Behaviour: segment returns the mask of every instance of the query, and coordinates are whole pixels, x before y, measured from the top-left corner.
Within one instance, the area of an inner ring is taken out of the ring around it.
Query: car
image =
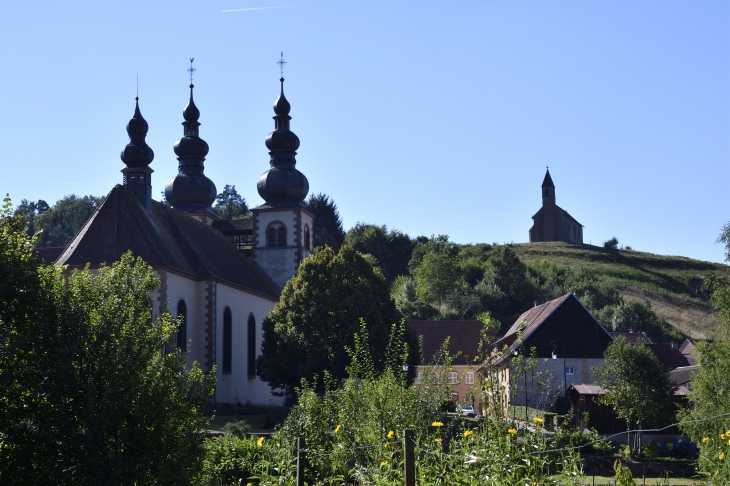
[[[458,410],[462,416],[463,415],[467,416],[471,413],[471,416],[475,416],[475,414],[473,406],[469,405],[459,405]]]

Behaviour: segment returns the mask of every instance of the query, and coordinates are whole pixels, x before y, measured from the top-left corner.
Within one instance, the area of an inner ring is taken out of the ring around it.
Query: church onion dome
[[[281,92],[274,105],[275,130],[267,135],[265,143],[270,152],[270,169],[259,177],[257,185],[258,194],[267,202],[264,206],[274,207],[301,206],[309,191],[309,185],[306,177],[295,168],[296,162],[296,152],[300,144],[299,138],[291,131],[289,122],[291,118],[289,114],[291,107],[283,92],[283,78],[281,78]]]
[[[200,113],[193,100],[193,85],[190,84],[190,99],[182,114],[185,120],[182,124],[184,128],[184,136],[174,144],[174,151],[178,159],[178,174],[167,182],[165,189],[165,197],[173,208],[185,212],[204,212],[213,213],[211,208],[217,193],[214,183],[204,175],[204,162],[209,150],[208,144],[199,136],[199,124],[198,120]]]
[[[121,152],[120,157],[127,167],[141,168],[145,168],[151,163],[154,158],[154,152],[146,143],[145,138],[148,131],[148,124],[141,114],[139,107],[138,98],[136,98],[136,105],[134,115],[129,121],[126,128],[130,141]]]

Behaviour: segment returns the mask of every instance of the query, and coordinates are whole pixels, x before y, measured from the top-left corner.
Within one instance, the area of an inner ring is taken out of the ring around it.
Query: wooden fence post
[[[304,478],[304,472],[306,457],[306,446],[304,437],[297,437],[297,467],[296,486],[304,486],[305,483]]]
[[[416,486],[415,477],[415,466],[414,443],[414,431],[407,429],[404,432],[403,444],[404,456],[404,486]]]

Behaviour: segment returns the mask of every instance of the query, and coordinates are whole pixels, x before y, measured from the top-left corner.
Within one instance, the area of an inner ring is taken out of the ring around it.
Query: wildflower
[[[380,466],[382,467],[387,466],[388,462],[386,461],[381,461]]]
[[[337,425],[334,431],[334,433],[338,433],[341,429],[341,426],[339,425]]]
[[[709,438],[708,437],[704,437],[702,440],[703,443],[705,443],[709,442]]]
[[[540,417],[534,417],[533,419],[536,423],[540,424],[544,423],[544,419]]]
[[[386,448],[387,448],[389,443],[387,442],[385,442],[383,447]]]
[[[439,421],[435,421],[430,424],[434,427],[442,427],[443,425],[443,423]]]
[[[394,433],[392,430],[388,432],[387,437],[388,439],[392,439],[394,435]]]
[[[433,440],[436,441],[434,442],[441,443],[442,441],[442,439],[441,438],[437,438]]]
[[[730,440],[728,440],[728,445],[730,445]]]
[[[473,434],[473,431],[471,430],[467,430],[465,431],[464,432],[464,437],[468,437]]]
[[[721,452],[718,457],[721,460],[723,460],[725,456],[725,453],[723,452]]]
[[[409,424],[408,426],[409,428],[413,428],[416,426],[413,424]]]
[[[257,447],[259,447],[259,448],[263,446],[265,439],[262,435],[257,441]]]
[[[726,437],[727,436],[730,436],[730,430],[729,430],[725,432]]]
[[[724,440],[726,436],[725,435],[723,432],[721,435],[720,433],[720,439],[723,440]]]
[[[513,428],[509,429],[508,428],[508,433],[514,436],[515,435],[517,434],[517,430]]]

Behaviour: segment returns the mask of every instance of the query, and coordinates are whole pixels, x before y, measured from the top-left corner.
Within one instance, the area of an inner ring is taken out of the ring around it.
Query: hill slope
[[[675,256],[664,256],[630,250],[612,250],[590,245],[579,245],[556,242],[515,244],[511,246],[524,263],[536,263],[543,260],[573,268],[581,266],[586,267],[613,281],[622,296],[629,300],[649,300],[654,311],[686,335],[696,339],[711,337],[720,324],[712,314],[712,309],[700,289],[703,278],[710,274],[730,278],[730,266]]]

